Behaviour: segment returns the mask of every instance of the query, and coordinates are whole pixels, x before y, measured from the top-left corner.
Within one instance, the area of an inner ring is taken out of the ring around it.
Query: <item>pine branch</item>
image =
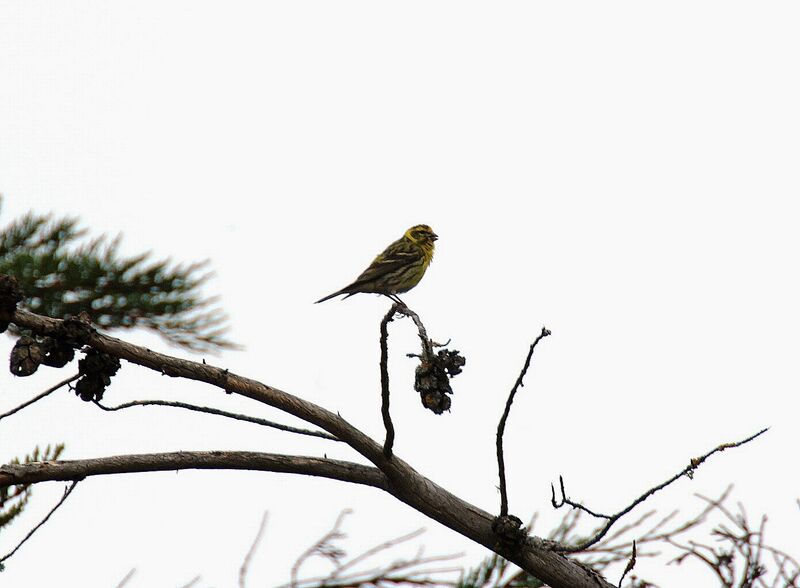
[[[10,524],[20,515],[28,502],[32,493],[31,484],[21,483],[11,486],[0,486],[0,529]],[[25,456],[22,460],[15,458],[9,463],[13,465],[30,464],[37,462],[55,460],[63,453],[64,445],[60,444],[53,447],[49,445],[42,451],[38,446],[34,448],[33,452]]]
[[[105,236],[85,240],[87,230],[79,227],[78,219],[73,217],[55,218],[51,215],[29,213],[12,222],[0,232],[0,273],[16,277],[24,293],[23,306],[39,313],[61,318],[76,316],[82,311],[89,311],[93,322],[107,329],[142,327],[156,332],[172,344],[200,352],[211,352],[238,346],[226,338],[227,319],[214,298],[204,296],[201,289],[211,276],[207,261],[188,264],[177,264],[168,259],[155,260],[151,252],[125,257],[120,254],[121,236],[111,239]]]

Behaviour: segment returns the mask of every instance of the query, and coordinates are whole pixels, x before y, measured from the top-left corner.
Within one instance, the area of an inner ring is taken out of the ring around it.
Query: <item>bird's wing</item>
[[[361,284],[370,283],[395,272],[399,269],[411,266],[420,261],[423,256],[422,250],[402,238],[389,245],[381,254],[376,257],[370,265],[354,282],[351,286],[357,286]]]

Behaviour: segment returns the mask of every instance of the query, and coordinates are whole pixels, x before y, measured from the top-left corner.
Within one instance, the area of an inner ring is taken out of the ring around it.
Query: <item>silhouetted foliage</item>
[[[175,264],[168,259],[154,261],[150,251],[127,258],[119,254],[120,236],[110,239],[105,236],[89,238],[76,217],[55,218],[51,215],[29,212],[0,231],[0,274],[7,274],[17,279],[23,295],[21,305],[32,311],[56,318],[76,316],[82,311],[88,311],[93,323],[105,329],[141,327],[155,331],[172,344],[203,352],[235,347],[234,343],[225,338],[227,316],[215,305],[216,299],[203,297],[201,288],[211,275],[206,261],[187,264]]]

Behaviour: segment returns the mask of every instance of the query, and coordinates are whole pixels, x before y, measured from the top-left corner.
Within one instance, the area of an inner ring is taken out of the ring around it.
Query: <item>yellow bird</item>
[[[409,228],[402,237],[388,246],[353,283],[317,301],[318,303],[342,294],[346,294],[345,298],[357,293],[373,293],[382,294],[403,305],[397,294],[407,292],[419,283],[431,262],[434,251],[434,242],[439,238],[428,225],[421,224]]]

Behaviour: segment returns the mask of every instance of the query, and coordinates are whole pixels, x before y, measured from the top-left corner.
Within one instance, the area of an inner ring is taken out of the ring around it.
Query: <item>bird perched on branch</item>
[[[407,292],[419,283],[432,260],[434,249],[434,243],[438,237],[428,225],[421,224],[409,228],[402,237],[388,246],[353,283],[317,301],[318,303],[342,294],[346,294],[345,298],[357,293],[373,293],[382,294],[405,306],[396,294]]]

